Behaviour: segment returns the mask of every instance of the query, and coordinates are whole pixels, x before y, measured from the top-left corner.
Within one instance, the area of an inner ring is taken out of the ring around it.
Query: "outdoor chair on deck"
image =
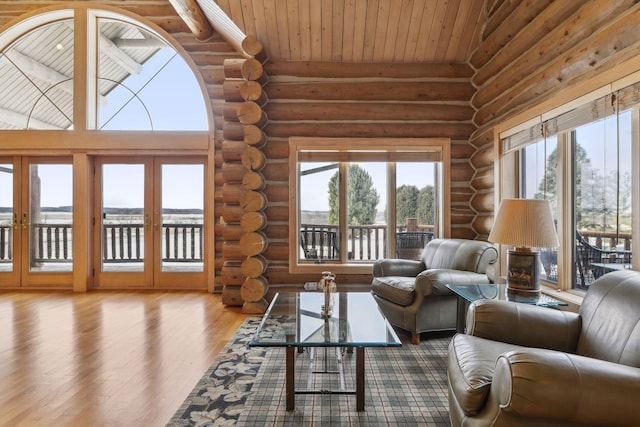
[[[396,235],[396,258],[418,260],[426,244],[435,237],[433,232],[398,232]]]
[[[337,234],[335,231],[322,230],[318,229],[304,229],[300,231],[300,240],[305,259],[322,260],[335,260],[340,258],[339,245]]]
[[[607,250],[596,247],[590,243],[578,232],[576,232],[576,261],[579,279],[582,288],[586,289],[590,284],[601,276],[608,272],[620,269],[624,269],[624,264],[631,264],[631,251]]]

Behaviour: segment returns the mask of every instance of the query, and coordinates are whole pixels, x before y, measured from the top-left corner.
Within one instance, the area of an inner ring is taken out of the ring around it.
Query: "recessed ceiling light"
[[[64,47],[62,43],[58,43],[56,46],[57,51],[58,50],[62,50]]]

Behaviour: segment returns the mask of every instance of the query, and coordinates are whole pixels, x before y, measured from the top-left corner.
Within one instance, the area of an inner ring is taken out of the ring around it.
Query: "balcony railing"
[[[103,236],[102,259],[104,263],[120,263],[143,262],[144,256],[144,224],[132,223],[131,224],[103,225]],[[72,224],[32,224],[34,238],[31,250],[31,258],[33,263],[71,263],[73,258],[72,239]],[[162,260],[166,262],[203,262],[204,237],[202,224],[162,224],[162,233],[164,237],[162,249]],[[13,261],[12,242],[14,232],[12,225],[0,225],[0,263],[8,263]]]
[[[374,225],[349,225],[347,229],[347,259],[353,261],[371,261],[385,257],[387,253],[388,234],[386,225],[382,224]],[[320,262],[340,259],[340,252],[338,234],[340,226],[324,224],[301,224],[300,236],[303,258]],[[433,238],[433,226],[417,226],[414,231],[421,232]],[[407,226],[396,226],[396,233],[407,232]]]
[[[141,263],[144,258],[144,224],[139,223],[103,225],[103,236],[102,259],[104,263]],[[164,238],[162,250],[162,261],[183,263],[194,262],[203,262],[204,237],[202,224],[163,224],[162,231]],[[73,257],[71,224],[32,224],[34,237],[31,250],[32,263],[70,263]],[[347,243],[348,259],[354,261],[372,261],[386,256],[388,236],[385,225],[356,225],[348,227]],[[307,238],[303,252],[309,260],[320,262],[340,259],[338,232],[339,228],[335,225],[302,224],[301,235],[306,234]],[[583,238],[596,248],[619,254],[629,254],[629,257],[618,257],[614,260],[602,258],[597,264],[621,264],[625,266],[630,264],[630,249],[632,245],[632,237],[630,233],[613,233],[586,231],[580,231]],[[14,237],[13,225],[0,225],[0,263],[11,263],[14,258],[11,243]],[[553,281],[557,280],[557,255],[555,250],[543,250],[542,261],[548,280]],[[599,272],[607,269],[596,265],[596,269],[585,266],[579,274],[577,287],[586,288]],[[417,231],[432,234],[433,226],[418,226]],[[396,233],[407,232],[406,226],[397,226]],[[585,268],[589,268],[588,275],[585,275]]]

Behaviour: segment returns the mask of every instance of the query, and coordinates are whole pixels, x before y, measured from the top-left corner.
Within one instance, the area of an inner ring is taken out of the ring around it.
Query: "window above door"
[[[209,129],[208,116],[201,86],[183,56],[161,35],[148,26],[127,16],[109,11],[79,7],[43,13],[22,21],[0,34],[0,126],[0,130],[88,130],[200,131]]]

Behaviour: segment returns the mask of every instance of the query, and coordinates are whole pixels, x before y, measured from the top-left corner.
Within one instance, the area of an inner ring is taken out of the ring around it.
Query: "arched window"
[[[74,128],[74,108],[82,108],[86,113],[86,128],[97,130],[208,130],[207,114],[202,92],[193,74],[180,54],[156,32],[150,28],[123,15],[105,11],[79,9],[78,13],[87,13],[86,28],[76,29],[73,10],[50,12],[24,21],[0,35],[0,129],[26,129],[69,130]],[[75,64],[75,58],[82,57],[77,51],[75,29],[86,34],[86,46],[82,46],[82,53],[86,52],[86,81],[85,94],[74,95],[76,68],[85,64]],[[78,102],[86,104],[81,106],[73,105]]]
[[[213,150],[210,108],[203,80],[194,73],[195,67],[180,45],[170,43],[169,35],[142,18],[108,7],[98,9],[87,2],[74,2],[71,8],[36,11],[0,32],[0,185],[4,190],[0,192],[0,287],[53,286],[78,290],[118,286],[130,287],[183,286],[206,288],[212,281],[204,273],[214,260],[213,240],[207,231],[212,227],[213,187],[204,184],[214,176],[208,162]]]

